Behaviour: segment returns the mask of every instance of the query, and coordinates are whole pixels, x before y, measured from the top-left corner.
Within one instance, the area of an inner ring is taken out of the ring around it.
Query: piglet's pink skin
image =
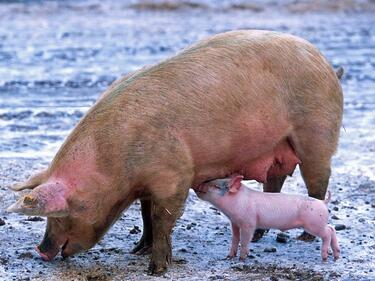
[[[315,236],[321,237],[323,241],[321,252],[322,260],[327,261],[329,246],[331,246],[335,260],[339,258],[340,249],[337,241],[335,229],[331,226],[327,225],[328,219],[328,211],[327,206],[330,196],[324,201],[310,197],[278,193],[273,193],[261,192],[250,189],[241,184],[242,176],[237,175],[230,178],[210,181],[199,186],[196,190],[198,197],[211,203],[220,210],[231,220],[232,228],[232,243],[228,258],[232,258],[236,256],[239,243],[241,241],[240,259],[242,260],[246,258],[248,254],[249,244],[256,228],[266,229],[271,228],[275,228],[283,231],[294,228],[302,228],[307,232]]]

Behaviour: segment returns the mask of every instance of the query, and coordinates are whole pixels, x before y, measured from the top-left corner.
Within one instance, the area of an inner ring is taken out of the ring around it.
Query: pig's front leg
[[[232,231],[232,242],[230,251],[227,257],[228,258],[230,259],[236,256],[239,244],[240,238],[240,231],[239,227],[232,222],[231,221]]]
[[[240,239],[241,245],[240,256],[240,260],[245,260],[248,255],[249,251],[249,244],[254,234],[255,230],[255,226],[247,225],[241,225],[240,228]]]
[[[152,245],[152,220],[151,215],[152,205],[152,201],[150,200],[142,199],[141,202],[141,208],[143,223],[143,232],[142,236],[140,240],[137,244],[131,251],[132,254],[137,254],[142,255],[151,253]]]
[[[152,248],[152,254],[149,268],[152,274],[158,274],[162,273],[167,269],[167,265],[171,263],[172,258],[171,243],[171,235],[172,229],[175,224],[177,219],[182,215],[184,203],[187,197],[189,189],[189,182],[182,187],[178,188],[173,187],[173,189],[178,191],[172,196],[166,198],[160,199],[157,198],[153,199],[152,220],[153,241]],[[169,186],[165,188],[168,190]]]

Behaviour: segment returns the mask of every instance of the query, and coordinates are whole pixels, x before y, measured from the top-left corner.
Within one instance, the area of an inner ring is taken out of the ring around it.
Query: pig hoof
[[[160,264],[155,263],[151,261],[149,267],[150,274],[153,275],[159,276],[166,272],[167,268],[167,264],[166,263]]]
[[[315,236],[312,235],[304,231],[301,235],[297,237],[297,239],[303,241],[307,242],[311,242],[315,240]]]
[[[130,252],[132,254],[143,255],[147,255],[151,253],[152,251],[152,243],[144,241],[146,240],[142,238],[141,239],[137,244]]]
[[[233,258],[237,255],[229,255],[225,258],[228,260],[234,259]]]
[[[131,254],[142,255],[147,255],[151,254],[152,250],[152,246],[150,245],[145,245],[141,247],[135,247],[131,252]]]
[[[240,256],[239,260],[241,261],[245,261],[247,257],[247,255],[243,256]]]
[[[256,231],[255,231],[251,242],[256,242],[260,240],[269,230],[261,229],[256,229]]]

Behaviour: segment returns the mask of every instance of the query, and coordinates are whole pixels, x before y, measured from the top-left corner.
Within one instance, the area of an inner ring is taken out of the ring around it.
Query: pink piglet
[[[321,254],[323,261],[327,260],[329,247],[331,246],[335,260],[339,258],[340,251],[335,230],[332,226],[328,225],[328,211],[327,204],[330,199],[330,193],[328,193],[328,198],[322,201],[311,197],[279,193],[272,193],[255,191],[245,186],[241,183],[243,176],[237,175],[228,178],[214,180],[201,184],[196,190],[198,197],[209,202],[219,209],[230,219],[232,226],[232,242],[230,251],[228,257],[232,258],[236,256],[239,244],[241,241],[240,259],[243,260],[247,257],[249,249],[249,244],[256,228],[266,229],[275,228],[283,231],[294,228],[302,228],[307,232],[315,236],[321,237],[323,241],[321,250]]]

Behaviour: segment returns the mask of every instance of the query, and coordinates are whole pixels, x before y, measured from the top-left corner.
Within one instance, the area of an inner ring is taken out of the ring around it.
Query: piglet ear
[[[68,205],[66,199],[67,194],[66,189],[64,185],[56,182],[57,183],[48,183],[41,185],[37,187],[29,194],[24,196],[15,203],[8,208],[7,211],[10,212],[20,213],[31,216],[61,217],[65,217],[68,216]]]
[[[244,177],[242,175],[238,175],[231,177],[229,184],[229,191],[230,193],[234,193],[238,192],[238,191],[241,186],[241,181],[242,181]]]

